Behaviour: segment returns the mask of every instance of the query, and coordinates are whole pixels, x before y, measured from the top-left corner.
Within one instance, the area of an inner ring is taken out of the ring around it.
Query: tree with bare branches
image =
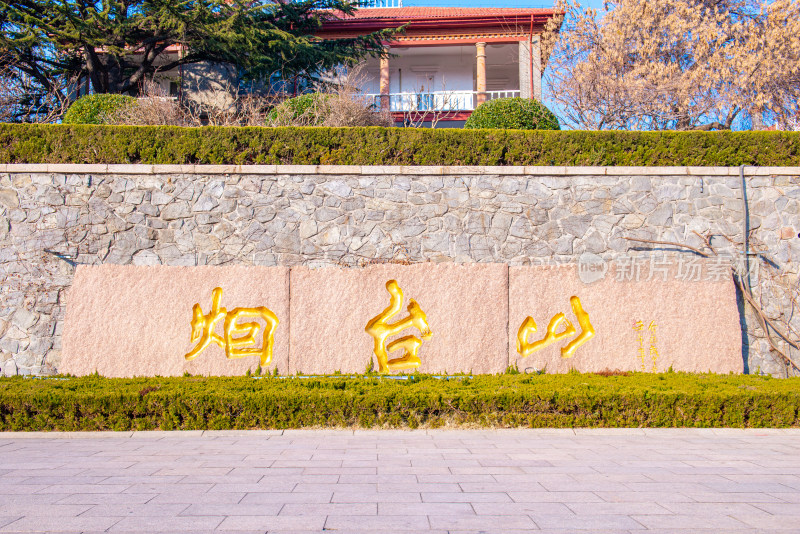
[[[559,18],[552,20],[543,40],[546,55],[551,51],[548,84],[566,122],[573,127],[588,129],[675,130],[696,130],[731,129],[736,125],[760,124],[762,118],[782,123],[798,114],[800,95],[800,0],[615,0],[606,2],[602,13],[584,8],[575,0],[558,0],[564,19],[559,33]]]

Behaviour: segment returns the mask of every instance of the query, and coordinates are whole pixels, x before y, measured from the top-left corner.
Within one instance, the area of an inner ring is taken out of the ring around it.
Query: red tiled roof
[[[525,16],[548,14],[553,14],[555,10],[544,8],[467,8],[445,7],[405,7],[401,8],[371,8],[359,9],[351,16],[342,17],[346,20],[351,19],[400,19],[405,20],[439,18],[478,17]]]

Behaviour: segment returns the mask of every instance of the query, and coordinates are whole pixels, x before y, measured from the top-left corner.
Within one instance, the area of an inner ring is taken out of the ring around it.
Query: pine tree
[[[228,63],[237,67],[246,77],[263,79],[278,74],[284,77],[312,77],[337,65],[352,64],[365,57],[381,55],[383,41],[391,36],[395,30],[382,31],[358,37],[324,41],[314,36],[325,20],[352,14],[357,6],[349,0],[103,0],[16,0],[9,2],[0,0],[0,67],[5,72],[42,86],[44,90],[58,76],[88,77],[95,93],[124,93],[132,91],[156,70],[167,71],[181,66],[202,62]],[[165,55],[165,51],[178,49],[179,53]]]

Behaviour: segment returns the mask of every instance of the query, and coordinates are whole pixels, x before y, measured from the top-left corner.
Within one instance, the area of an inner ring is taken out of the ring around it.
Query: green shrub
[[[464,128],[469,129],[510,129],[533,130],[560,130],[560,126],[557,118],[551,111],[537,100],[517,97],[490,100],[480,105],[465,123]]]
[[[331,95],[319,93],[309,93],[294,97],[283,102],[271,110],[267,117],[268,123],[281,126],[298,125],[318,125],[323,123],[327,114],[327,101],[331,99]]]
[[[615,132],[427,129],[368,127],[338,128],[297,128],[217,127],[185,128],[169,126],[37,125],[0,124],[0,163],[217,164],[372,165],[454,165],[659,166],[800,166],[800,132]]]
[[[98,125],[107,123],[107,119],[115,113],[125,107],[134,103],[136,99],[129,96],[117,94],[93,94],[81,97],[72,103],[62,119],[63,124],[71,125],[88,124]]]
[[[197,377],[110,379],[95,376],[30,381],[20,377],[0,379],[0,430],[177,430],[227,428],[233,429],[322,427],[431,428],[446,426],[525,427],[800,427],[800,378],[782,379],[754,376],[674,373],[654,374],[635,373],[607,376],[572,373],[563,375],[510,374],[487,376],[461,376],[445,380],[425,375],[411,375],[408,380],[390,380],[375,376],[201,378]]]

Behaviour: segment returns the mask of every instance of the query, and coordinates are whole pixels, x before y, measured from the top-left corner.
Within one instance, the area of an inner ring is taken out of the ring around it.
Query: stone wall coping
[[[385,166],[331,165],[160,165],[138,164],[0,164],[0,172],[8,173],[61,174],[87,174],[148,175],[171,174],[228,175],[232,174],[253,175],[284,175],[288,174],[303,175],[422,175],[488,175],[579,176],[739,176],[739,167],[712,167],[690,166],[659,167],[617,166],[597,166],[593,167],[573,166]],[[787,175],[800,176],[800,167],[763,167],[745,166],[745,176]]]

